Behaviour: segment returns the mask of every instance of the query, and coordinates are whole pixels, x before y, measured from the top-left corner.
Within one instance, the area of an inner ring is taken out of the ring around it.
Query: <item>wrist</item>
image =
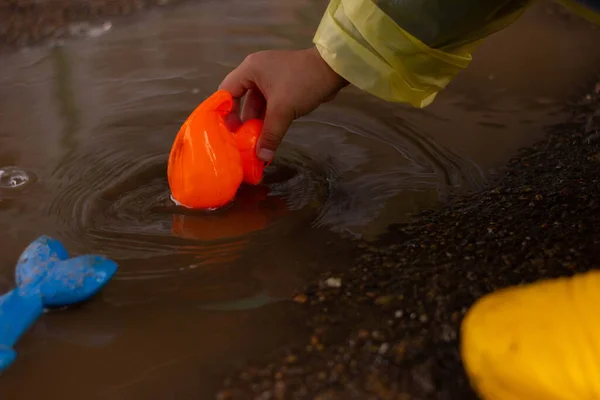
[[[326,61],[322,57],[316,47],[312,47],[306,50],[310,55],[310,56],[314,58],[316,63],[318,63],[328,78],[328,79],[338,91],[347,86],[351,83],[348,81],[332,69]]]

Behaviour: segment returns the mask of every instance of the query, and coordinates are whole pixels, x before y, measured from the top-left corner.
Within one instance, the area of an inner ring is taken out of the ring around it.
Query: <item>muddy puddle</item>
[[[0,61],[0,235],[0,288],[12,286],[14,263],[24,246],[42,233],[58,237],[72,253],[103,252],[121,263],[115,280],[93,301],[71,310],[47,313],[18,344],[18,362],[0,379],[0,399],[60,398],[65,399],[209,399],[219,387],[221,376],[243,362],[302,339],[304,315],[288,297],[318,270],[343,269],[352,262],[349,241],[354,238],[374,239],[390,223],[409,220],[410,214],[426,207],[436,207],[451,191],[477,189],[518,148],[542,138],[543,127],[564,118],[564,104],[595,78],[600,64],[600,31],[546,3],[537,4],[513,27],[489,39],[477,52],[473,63],[431,107],[421,111],[382,102],[353,89],[294,124],[262,187],[242,189],[233,207],[212,216],[183,214],[170,204],[165,167],[172,140],[184,119],[248,53],[265,48],[307,47],[326,3],[305,1],[232,0],[189,3],[167,11],[150,11],[134,18],[111,21],[111,29],[92,38],[69,40],[58,46],[41,46],[3,55]]]

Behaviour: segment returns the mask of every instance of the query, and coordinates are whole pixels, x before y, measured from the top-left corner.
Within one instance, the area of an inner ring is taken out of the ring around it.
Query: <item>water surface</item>
[[[356,90],[346,90],[336,100],[294,124],[262,186],[242,189],[233,206],[215,215],[184,213],[170,203],[166,175],[166,162],[172,141],[184,119],[248,53],[266,48],[299,48],[309,45],[326,3],[320,1],[225,0],[189,3],[167,11],[151,11],[136,17],[112,21],[112,28],[101,36],[23,50],[0,58],[0,237],[3,251],[0,257],[0,288],[7,289],[12,285],[14,264],[21,250],[41,233],[62,239],[71,253],[103,252],[121,263],[117,276],[96,299],[78,308],[46,314],[18,344],[19,359],[0,381],[0,398],[125,399],[211,399],[223,376],[241,362],[303,340],[304,316],[299,306],[286,299],[319,270],[342,270],[352,263],[349,247],[351,238],[373,239],[391,223],[408,220],[412,214],[425,207],[436,207],[451,191],[480,189],[493,169],[501,165],[519,148],[543,137],[543,127],[563,119],[565,102],[580,93],[596,76],[600,62],[600,31],[543,3],[535,6],[515,25],[489,39],[475,55],[475,62],[426,110],[385,103]]]

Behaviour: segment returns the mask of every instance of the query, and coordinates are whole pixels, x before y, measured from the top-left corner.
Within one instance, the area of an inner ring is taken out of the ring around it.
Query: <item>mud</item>
[[[572,107],[572,115],[567,122],[551,127],[545,140],[519,151],[483,191],[452,199],[441,211],[422,211],[413,223],[396,225],[376,243],[358,243],[356,251],[360,253],[354,266],[343,273],[327,272],[294,298],[306,313],[312,332],[305,338],[305,345],[263,359],[228,379],[218,399],[475,399],[462,368],[459,354],[460,324],[463,316],[476,299],[497,289],[547,278],[566,276],[598,267],[600,234],[600,83],[593,92]]]

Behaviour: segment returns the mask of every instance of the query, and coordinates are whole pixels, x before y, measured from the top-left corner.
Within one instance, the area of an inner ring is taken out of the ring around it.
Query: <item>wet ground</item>
[[[294,298],[308,315],[307,324],[312,329],[302,346],[288,346],[285,350],[261,359],[227,380],[220,399],[407,399],[475,399],[462,369],[458,341],[462,317],[477,298],[500,288],[587,271],[598,267],[600,235],[600,86],[599,82],[593,91],[579,102],[567,122],[552,127],[546,140],[518,152],[482,192],[454,198],[440,211],[424,211],[411,223],[394,225],[376,244],[359,243],[357,260],[347,271],[325,271]]]
[[[243,190],[232,208],[211,216],[185,214],[170,203],[165,170],[170,145],[182,121],[197,104],[215,90],[222,77],[253,50],[308,46],[325,2],[230,1],[188,2],[166,9],[155,8],[127,17],[112,18],[117,13],[98,11],[87,25],[85,12],[63,20],[60,25],[77,36],[10,51],[7,38],[0,62],[0,205],[2,252],[0,259],[2,287],[10,288],[15,260],[22,249],[39,234],[56,235],[74,252],[103,252],[120,262],[121,269],[113,282],[91,302],[74,310],[48,313],[19,344],[19,360],[0,381],[0,398],[39,398],[212,399],[231,375],[231,394],[250,398],[265,391],[276,398],[283,391],[293,398],[326,391],[328,387],[345,387],[346,393],[389,390],[389,381],[403,385],[388,397],[408,392],[416,396],[466,390],[455,351],[456,327],[463,309],[475,296],[512,281],[537,277],[529,270],[519,276],[521,259],[511,260],[518,246],[489,250],[491,254],[509,256],[501,275],[494,258],[489,271],[473,267],[481,258],[466,259],[461,245],[465,232],[477,232],[498,214],[521,221],[514,202],[500,211],[476,196],[457,206],[458,217],[448,211],[410,229],[397,228],[366,251],[353,241],[375,239],[394,223],[409,223],[420,210],[439,207],[453,194],[479,190],[518,149],[544,138],[544,128],[566,120],[572,112],[566,103],[577,98],[596,80],[600,62],[597,46],[600,30],[545,3],[534,6],[517,24],[486,41],[471,65],[432,106],[422,111],[384,103],[352,89],[294,125],[262,187]],[[521,196],[553,198],[553,174],[543,180],[540,174],[557,165],[544,165],[504,185],[531,188]],[[572,154],[558,151],[572,148],[563,136],[553,155],[582,155],[580,166],[596,164],[584,157],[583,136]],[[412,243],[425,244],[429,262],[405,249]],[[578,172],[560,165],[574,188],[589,188],[573,179]],[[310,285],[316,278],[338,288],[323,291]],[[36,3],[12,15],[43,13]],[[489,201],[501,208],[502,190]],[[460,216],[462,232],[448,231]],[[59,2],[66,16],[75,3]],[[465,217],[465,204],[481,208]],[[20,33],[38,25],[17,23]],[[250,360],[258,367],[252,368],[236,373]],[[429,233],[441,236],[433,243],[424,239]],[[580,267],[555,268],[553,274]],[[282,360],[292,365],[280,373]],[[343,383],[357,380],[356,389]],[[496,281],[485,280],[493,270]],[[400,362],[390,355],[403,353]],[[349,374],[352,363],[361,367]]]

